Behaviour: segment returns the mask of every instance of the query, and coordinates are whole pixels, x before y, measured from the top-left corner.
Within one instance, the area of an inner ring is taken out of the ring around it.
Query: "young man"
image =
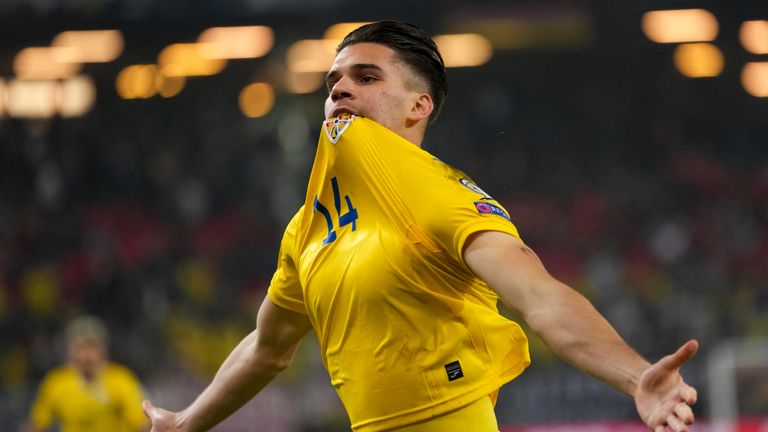
[[[240,407],[289,364],[299,342],[311,328],[317,333],[326,368],[356,431],[445,432],[497,432],[493,406],[498,388],[521,373],[529,363],[527,340],[518,325],[498,315],[496,303],[499,298],[519,313],[555,352],[575,366],[634,398],[641,418],[653,431],[685,431],[694,419],[689,405],[696,401],[696,391],[683,382],[678,369],[698,348],[694,340],[652,366],[629,348],[585,298],[550,276],[532,251],[520,239],[505,210],[462,173],[446,165],[420,148],[428,123],[438,114],[446,93],[445,67],[435,45],[420,29],[401,23],[383,20],[351,32],[340,45],[327,79],[328,92],[323,128],[303,207],[288,225],[280,249],[278,267],[258,316],[256,330],[244,339],[225,362],[208,388],[187,408],[176,414],[145,403],[144,408],[157,432],[207,430]]]
[[[144,397],[141,385],[135,375],[125,367],[108,361],[107,356],[108,335],[105,327],[98,319],[91,317],[80,317],[69,324],[66,330],[69,364],[50,370],[41,384],[38,395],[32,407],[26,432],[40,432],[49,430],[56,425],[63,432],[82,432],[101,431],[136,432],[149,430],[149,425],[140,408],[140,402]]]

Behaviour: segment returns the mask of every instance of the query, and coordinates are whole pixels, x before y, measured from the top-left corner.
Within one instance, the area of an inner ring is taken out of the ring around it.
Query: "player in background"
[[[39,387],[38,393],[31,410],[25,432],[41,432],[51,430],[56,425],[61,432],[137,432],[149,430],[149,423],[143,414],[140,405],[144,396],[142,387],[137,378],[127,367],[107,361],[108,333],[103,323],[94,317],[84,316],[71,321],[66,328],[66,336],[68,363],[53,369],[47,373]]]
[[[679,369],[699,347],[694,340],[652,365],[631,349],[584,297],[552,277],[517,232],[505,209],[461,172],[446,165],[420,148],[429,122],[435,118],[447,93],[444,64],[433,41],[415,26],[383,20],[354,30],[342,42],[326,79],[328,90],[324,122],[304,204],[285,230],[278,259],[278,267],[258,315],[256,329],[234,349],[210,384],[186,409],[175,413],[143,403],[156,432],[209,430],[253,397],[290,363],[301,338],[312,328],[318,335],[326,368],[356,431],[441,432],[494,432],[498,430],[493,405],[499,387],[522,372],[529,363],[527,340],[518,325],[500,316],[495,305],[499,299],[512,309],[564,360],[635,399],[639,415],[651,430],[685,432],[694,419],[690,405],[696,401],[696,391],[682,380]]]

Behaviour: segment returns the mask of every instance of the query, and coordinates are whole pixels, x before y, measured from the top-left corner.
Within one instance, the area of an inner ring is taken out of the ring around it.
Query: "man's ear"
[[[428,120],[434,108],[434,104],[430,95],[426,93],[419,93],[412,106],[411,110],[409,114],[408,119],[415,122],[426,119]]]

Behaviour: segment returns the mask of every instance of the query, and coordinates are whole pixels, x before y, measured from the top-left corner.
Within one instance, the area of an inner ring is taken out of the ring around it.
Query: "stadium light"
[[[709,11],[702,9],[683,9],[679,10],[665,10],[651,11],[644,14],[642,18],[642,29],[646,36],[653,42],[664,43],[704,42],[713,40],[718,36],[719,26],[716,17]]]
[[[271,85],[264,83],[251,83],[240,92],[239,99],[239,105],[242,113],[249,118],[255,118],[262,117],[270,112],[274,104],[275,98],[274,91]]]
[[[683,44],[677,47],[674,54],[674,61],[677,68],[682,74],[688,77],[695,78],[715,77],[721,74],[724,67],[724,57],[720,49],[713,45],[708,43],[695,43],[691,44]]]
[[[197,42],[203,44],[212,44],[213,49],[206,53],[210,58],[217,59],[236,59],[257,58],[266,55],[272,48],[274,44],[274,32],[270,27],[264,26],[240,26],[238,27],[214,27],[204,30],[198,37]]]
[[[40,80],[30,81],[17,79],[10,82],[7,89],[7,109],[8,113],[11,117],[24,118],[48,118],[53,117],[56,113],[56,103],[58,88],[58,82],[49,80]]]
[[[477,34],[468,33],[464,34],[438,35],[433,38],[441,53],[446,67],[471,67],[483,65],[489,61],[493,53],[493,49],[490,41],[484,36]]]
[[[293,72],[327,72],[333,62],[335,55],[335,49],[337,44],[333,40],[321,39],[307,39],[294,42],[288,49],[286,55],[286,61],[289,69]]]
[[[321,72],[295,72],[290,70],[285,74],[284,85],[289,92],[297,94],[305,94],[314,92],[323,87],[325,74]]]
[[[76,61],[77,55],[77,50],[70,47],[28,47],[18,52],[13,61],[13,67],[16,77],[23,80],[41,80],[70,78],[78,74],[82,67],[82,64]]]
[[[170,45],[163,49],[158,57],[158,65],[161,73],[165,76],[171,77],[190,76],[208,76],[217,74],[223,70],[227,63],[226,59],[216,58],[216,44],[202,43],[181,43]]]
[[[58,111],[61,116],[66,118],[77,117],[84,115],[92,108],[96,100],[96,88],[92,78],[85,76],[80,76],[63,81],[60,83],[57,101]]]
[[[344,22],[342,23],[338,23],[328,27],[324,33],[323,39],[334,41],[335,45],[336,44],[340,43],[347,34],[356,29],[362,26],[371,23],[369,22]]]
[[[121,32],[117,30],[89,30],[87,31],[66,31],[59,34],[52,40],[51,46],[68,48],[72,49],[72,62],[85,63],[97,63],[110,62],[119,57],[123,50],[124,46],[124,40]]]
[[[186,78],[182,76],[176,77],[168,77],[163,75],[155,64],[139,64],[128,66],[120,71],[116,79],[116,89],[120,97],[124,99],[148,99],[158,94],[165,98],[170,98],[176,96],[182,91],[186,84]]]
[[[154,65],[140,65],[129,65],[119,72],[116,81],[116,89],[120,97],[124,99],[145,99],[154,96],[157,92],[158,68]]]
[[[161,74],[158,74],[158,78],[156,84],[157,93],[164,98],[170,98],[176,96],[182,91],[186,84],[186,77],[167,77]]]
[[[768,97],[768,62],[749,62],[742,68],[741,78],[742,84],[745,90],[751,95],[757,97]]]
[[[754,54],[768,54],[768,20],[754,20],[743,22],[740,28],[739,36],[742,46],[748,51]]]

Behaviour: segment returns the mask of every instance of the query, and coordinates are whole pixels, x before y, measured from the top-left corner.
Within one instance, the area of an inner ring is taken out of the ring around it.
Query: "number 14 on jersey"
[[[357,209],[353,207],[350,197],[346,194],[344,197],[346,204],[347,210],[343,215],[341,212],[341,197],[337,177],[331,178],[331,184],[334,197],[334,205],[338,219],[338,227],[340,228],[352,223],[352,231],[356,231],[356,222],[358,218],[358,214]],[[337,236],[333,220],[330,212],[319,200],[316,195],[314,202],[314,211],[320,212],[324,217],[326,221],[328,230],[328,234],[323,241],[323,246],[336,240]]]

